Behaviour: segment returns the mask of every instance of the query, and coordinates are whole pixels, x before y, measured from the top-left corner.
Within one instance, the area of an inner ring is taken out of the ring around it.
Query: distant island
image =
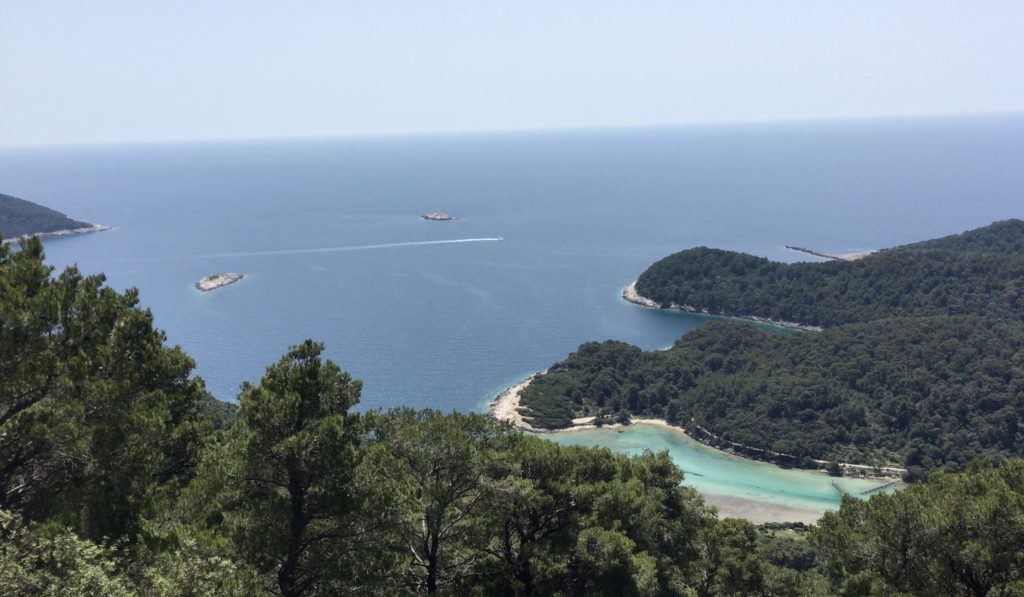
[[[195,287],[202,292],[209,292],[238,282],[245,278],[246,275],[232,272],[221,273],[208,275],[195,283]]]
[[[451,221],[459,219],[444,212],[436,211],[430,211],[422,216],[424,219],[434,221]]]
[[[878,251],[859,259],[823,262],[782,263],[747,254],[704,247],[688,249],[659,260],[640,275],[634,286],[634,297],[642,297],[649,306],[732,317],[794,323],[800,326],[823,328],[895,317],[976,314],[1011,320],[1023,320],[1019,291],[1024,279],[1024,221],[1015,219],[998,222],[969,232]]]
[[[13,242],[22,237],[34,236],[45,237],[60,237],[109,230],[109,227],[75,220],[60,212],[26,200],[0,193],[0,237],[7,239],[3,242]]]

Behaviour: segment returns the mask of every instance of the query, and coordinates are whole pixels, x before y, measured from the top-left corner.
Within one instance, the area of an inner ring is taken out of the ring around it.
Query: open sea
[[[619,339],[650,349],[665,347],[704,320],[700,317],[642,309],[623,302],[618,293],[650,263],[677,250],[702,245],[738,250],[789,262],[810,257],[783,248],[787,244],[840,252],[886,247],[953,233],[1024,214],[1024,116],[978,117],[437,136],[18,148],[0,148],[0,191],[58,209],[74,218],[113,226],[113,231],[45,242],[49,262],[58,267],[75,264],[86,273],[104,272],[115,289],[135,287],[171,343],[180,345],[198,362],[196,370],[216,397],[233,401],[243,380],[257,382],[264,368],[305,337],[325,342],[328,356],[364,382],[362,408],[405,406],[478,411],[503,388],[561,359],[586,340]],[[223,270],[245,273],[243,282],[203,295],[192,286],[200,277]],[[419,216],[434,209],[460,217],[454,222],[428,222]]]

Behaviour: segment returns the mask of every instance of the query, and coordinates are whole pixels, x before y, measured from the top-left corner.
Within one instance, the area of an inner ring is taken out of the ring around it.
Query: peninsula
[[[209,292],[238,282],[244,279],[245,275],[231,272],[213,274],[205,277],[195,283],[195,287],[202,292]]]
[[[430,211],[422,216],[424,219],[432,221],[453,221],[459,219],[445,212],[435,211]]]
[[[3,243],[13,243],[20,239],[35,236],[42,238],[63,237],[108,230],[109,227],[71,219],[63,213],[26,200],[0,193],[0,236],[6,239]]]
[[[690,314],[705,315],[712,317],[726,317],[732,319],[739,319],[784,328],[815,332],[822,331],[822,327],[752,315],[741,315],[723,312],[712,312],[706,308],[700,309],[687,305],[681,305],[673,303],[663,306],[656,301],[640,294],[636,289],[637,281],[635,281],[622,290],[622,298],[628,302],[647,308],[671,310]]]

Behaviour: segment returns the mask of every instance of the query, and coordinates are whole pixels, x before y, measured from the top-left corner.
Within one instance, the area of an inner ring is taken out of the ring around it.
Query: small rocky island
[[[459,219],[444,212],[436,211],[430,211],[422,216],[424,219],[434,221],[451,221]]]
[[[236,283],[244,279],[245,275],[231,272],[208,275],[197,282],[196,281],[195,286],[199,291],[208,292]]]

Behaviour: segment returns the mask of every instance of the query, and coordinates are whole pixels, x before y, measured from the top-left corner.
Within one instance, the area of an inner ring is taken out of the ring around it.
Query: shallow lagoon
[[[701,444],[678,430],[651,425],[639,424],[617,429],[591,429],[550,434],[543,436],[562,444],[607,447],[617,452],[639,454],[648,449],[655,451],[668,450],[673,460],[685,473],[684,483],[700,491],[708,502],[718,507],[721,515],[746,518],[755,522],[790,521],[815,522],[825,511],[839,508],[841,496],[832,483],[836,482],[846,491],[854,495],[883,484],[884,481],[843,477],[835,478],[820,472],[797,469],[784,469],[774,465],[742,458]]]

